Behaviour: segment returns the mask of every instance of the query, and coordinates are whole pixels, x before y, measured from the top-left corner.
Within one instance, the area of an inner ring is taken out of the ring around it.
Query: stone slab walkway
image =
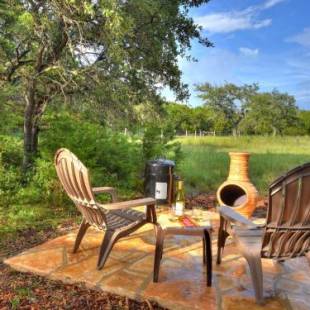
[[[78,253],[72,255],[72,250],[76,234],[75,232],[56,238],[13,257],[6,259],[5,263],[17,270],[24,272],[30,272],[50,278],[72,283],[77,282],[83,282],[88,286],[140,300],[154,300],[164,307],[171,309],[215,309],[219,310],[246,309],[264,309],[255,304],[252,286],[245,261],[238,254],[233,244],[229,244],[225,250],[222,265],[216,266],[214,262],[213,288],[206,287],[206,279],[205,268],[202,263],[202,241],[197,237],[169,236],[165,241],[165,249],[160,272],[159,283],[152,283],[153,259],[155,241],[153,227],[147,225],[129,237],[122,239],[116,243],[103,270],[99,271],[96,269],[99,247],[103,237],[103,232],[90,229],[84,238]],[[307,258],[298,258],[281,265],[274,263],[269,260],[263,260],[264,278],[265,291],[275,297],[268,299],[265,309],[277,310],[282,309],[294,309],[299,310],[310,309],[310,268]],[[213,237],[213,254],[215,262],[216,246],[216,233]],[[216,227],[218,222],[215,216],[211,223]],[[161,220],[166,220],[162,215]]]

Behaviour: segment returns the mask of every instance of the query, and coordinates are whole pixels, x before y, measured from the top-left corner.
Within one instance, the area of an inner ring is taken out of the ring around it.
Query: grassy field
[[[267,194],[268,185],[276,178],[297,165],[310,161],[310,137],[220,137],[208,136],[206,137],[182,137],[177,140],[181,142],[184,157],[178,167],[178,172],[185,180],[186,188],[188,193],[193,193],[215,191],[218,187],[226,178],[228,174],[229,160],[228,152],[233,151],[247,151],[251,153],[250,164],[250,173],[251,179],[259,191],[261,195]]]

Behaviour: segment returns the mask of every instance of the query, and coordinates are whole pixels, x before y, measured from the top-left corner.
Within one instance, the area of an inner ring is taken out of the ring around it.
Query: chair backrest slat
[[[289,225],[291,225],[295,224],[296,220],[297,220],[298,216],[301,206],[301,197],[303,180],[301,176],[298,180],[297,198],[295,200],[295,204],[293,201],[294,207],[291,218],[289,221]]]
[[[290,171],[284,176],[276,180],[269,188],[269,202],[266,227],[262,245],[261,257],[283,259],[303,255],[310,250],[310,196],[310,162]]]
[[[85,199],[83,194],[78,183],[76,175],[75,166],[73,162],[71,162],[69,168],[69,175],[71,176],[72,184],[74,188],[75,192],[78,197],[83,197],[83,199]]]
[[[85,176],[85,171],[79,171],[79,176],[80,184],[83,194],[85,198],[89,203],[93,203],[94,202],[94,198],[90,188],[90,184],[86,175]]]
[[[72,179],[70,173],[70,168],[68,167],[68,163],[69,164],[67,159],[62,159],[61,162],[61,166],[63,173],[64,178],[67,185],[69,189],[72,196],[73,197],[79,197],[79,194],[73,184]]]
[[[310,190],[309,192],[310,184],[310,174],[303,176],[303,185],[301,197],[301,203],[302,205],[306,205],[308,206],[308,210],[307,208],[306,212],[301,213],[299,216],[301,218],[301,222],[303,226],[309,225],[310,223]]]
[[[63,160],[59,160],[59,161],[58,165],[56,169],[59,179],[60,179],[63,186],[65,190],[70,197],[74,195],[71,188],[70,187],[68,183],[68,181],[66,177],[66,172],[64,171],[63,164]]]
[[[89,224],[97,226],[98,228],[102,228],[105,224],[106,220],[104,212],[96,206],[96,204],[89,177],[88,170],[76,156],[67,149],[61,149],[56,152],[55,159],[55,165],[58,176],[67,194],[73,201],[85,219]]]

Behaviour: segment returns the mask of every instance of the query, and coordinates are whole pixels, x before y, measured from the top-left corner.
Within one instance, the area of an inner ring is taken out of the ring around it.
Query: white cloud
[[[258,16],[261,12],[274,6],[286,0],[266,0],[263,4],[254,6],[250,6],[244,10],[234,11],[221,12],[209,14],[201,16],[195,18],[195,22],[211,33],[228,33],[237,31],[241,30],[252,29],[257,29],[270,26],[273,20],[269,19],[260,19]]]
[[[304,28],[303,32],[300,33],[294,36],[287,38],[286,41],[289,42],[297,43],[301,45],[306,47],[310,47],[310,27],[308,28]]]
[[[257,56],[259,53],[259,49],[255,48],[257,49],[253,49],[245,47],[240,47],[239,49],[240,53],[246,56],[252,56],[250,57]]]
[[[269,0],[265,2],[263,6],[263,7],[267,9],[272,7],[282,2],[287,1],[285,0]]]
[[[253,26],[253,28],[257,29],[270,26],[272,23],[272,19],[266,19],[262,20],[260,22],[256,22]]]
[[[257,21],[253,18],[253,14],[243,11],[238,12],[229,12],[215,13],[195,18],[195,22],[202,26],[206,30],[210,32],[217,33],[227,33],[247,29],[257,29],[271,25],[271,19],[266,19]]]

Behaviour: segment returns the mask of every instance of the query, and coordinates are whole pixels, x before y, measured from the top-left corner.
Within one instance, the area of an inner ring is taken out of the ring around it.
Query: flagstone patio
[[[141,300],[147,299],[156,301],[162,306],[171,309],[222,309],[226,310],[235,309],[249,309],[253,310],[264,308],[255,304],[254,294],[246,263],[240,256],[231,242],[225,249],[222,265],[218,266],[213,261],[213,287],[206,287],[206,279],[205,268],[202,263],[202,242],[198,237],[170,236],[165,239],[165,249],[160,271],[159,283],[152,283],[154,247],[155,240],[153,226],[147,225],[129,237],[122,239],[116,243],[103,270],[99,271],[96,269],[99,247],[102,241],[103,233],[94,229],[88,231],[77,254],[72,254],[72,249],[76,234],[75,231],[42,244],[13,257],[6,259],[5,263],[17,270],[24,272],[29,272],[70,283],[82,282],[91,287]],[[264,288],[266,293],[276,297],[267,299],[266,309],[294,309],[299,310],[310,309],[310,273],[309,258],[294,259],[282,265],[275,263],[270,260],[263,260],[264,278]],[[217,214],[209,212],[208,216],[216,230],[218,222]],[[159,222],[167,224],[168,215],[164,213],[159,215]],[[213,258],[216,254],[216,233],[213,233]]]

